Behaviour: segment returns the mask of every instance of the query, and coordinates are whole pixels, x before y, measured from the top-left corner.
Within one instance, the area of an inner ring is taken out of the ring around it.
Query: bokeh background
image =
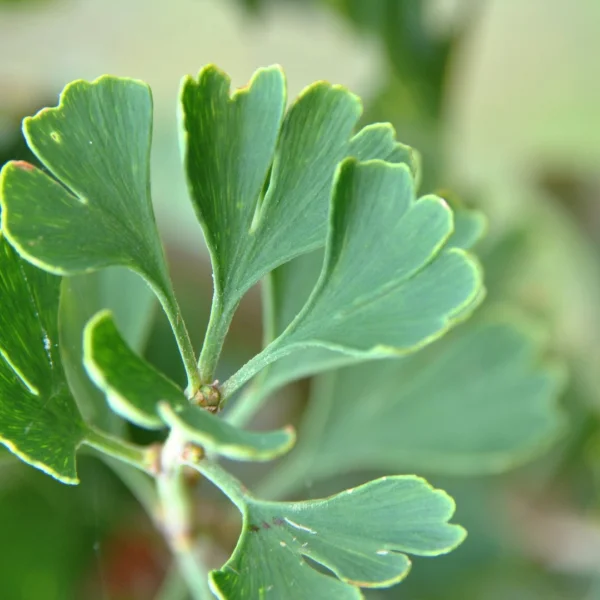
[[[27,154],[18,129],[21,118],[57,101],[58,92],[71,80],[109,73],[143,79],[152,86],[155,104],[152,186],[157,216],[185,314],[198,344],[202,338],[212,295],[210,271],[200,229],[188,200],[178,146],[177,99],[180,78],[212,61],[231,74],[234,86],[243,85],[257,67],[279,62],[287,73],[290,98],[316,79],[345,84],[364,99],[364,121],[392,121],[401,140],[418,148],[424,157],[423,190],[450,189],[468,205],[482,209],[489,218],[488,248],[495,253],[488,276],[490,295],[512,301],[544,325],[550,352],[568,364],[571,378],[561,402],[570,417],[570,429],[551,453],[501,476],[432,479],[455,496],[458,504],[457,520],[469,528],[468,542],[448,557],[418,560],[408,581],[390,591],[371,593],[369,597],[411,600],[594,600],[600,598],[600,421],[600,3],[595,0],[448,0],[414,1],[407,13],[397,0],[0,0],[0,162]],[[4,454],[0,454],[0,599],[30,600],[186,598],[168,578],[169,554],[128,486],[95,457],[81,458],[81,487],[67,488]],[[241,306],[226,346],[224,372],[243,362],[260,347],[260,296],[253,291]],[[207,533],[217,538],[210,560],[218,566],[236,540],[237,524],[228,520],[219,498],[208,491],[198,496],[198,518]],[[183,376],[166,323],[157,312],[147,335],[146,355],[177,380]],[[296,420],[307,398],[307,381],[282,391],[285,401],[271,404],[266,420]],[[304,498],[339,489],[343,481],[313,482],[306,478],[301,484]]]

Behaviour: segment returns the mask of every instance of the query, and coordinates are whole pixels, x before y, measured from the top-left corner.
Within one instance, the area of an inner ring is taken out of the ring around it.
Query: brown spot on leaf
[[[260,529],[257,525],[253,524],[250,524],[249,527],[249,531],[254,533],[259,531]]]
[[[17,161],[12,161],[12,164],[17,168],[26,171],[32,171],[36,168],[30,163],[25,161],[19,160]]]

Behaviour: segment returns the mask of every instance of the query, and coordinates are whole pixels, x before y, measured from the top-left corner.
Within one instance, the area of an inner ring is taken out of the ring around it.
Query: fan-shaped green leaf
[[[318,279],[323,264],[323,250],[318,250],[298,257],[274,270],[270,275],[263,296],[268,308],[266,312],[270,319],[268,325],[270,341],[282,333],[300,311],[307,300]],[[288,382],[356,362],[357,358],[344,353],[322,348],[309,348],[295,351],[271,364],[262,373],[255,394],[264,397]],[[485,232],[486,219],[480,211],[461,209],[454,211],[454,231],[446,244],[446,248],[455,247],[469,250],[479,241]],[[244,420],[245,410],[244,404],[240,404],[239,408],[234,408],[231,414],[232,421]]]
[[[109,312],[101,311],[89,322],[85,329],[84,362],[89,375],[99,388],[105,393],[107,401],[113,410],[130,421],[142,427],[158,429],[167,425],[179,430],[186,439],[200,444],[206,449],[230,458],[241,460],[268,460],[289,451],[295,440],[294,431],[290,428],[269,432],[249,432],[238,429],[200,407],[190,403],[182,390],[134,352],[122,338]]]
[[[278,67],[258,70],[247,87],[229,96],[230,78],[212,65],[201,71],[197,79],[188,78],[183,82],[182,99],[187,172],[193,199],[210,250],[215,276],[215,294],[211,320],[201,361],[204,379],[211,380],[215,361],[233,313],[244,293],[272,269],[298,255],[323,245],[325,241],[330,192],[336,164],[348,154],[361,159],[379,158],[394,162],[407,162],[415,172],[418,167],[418,158],[411,149],[395,141],[391,125],[371,125],[352,138],[352,131],[359,117],[361,108],[358,99],[343,88],[320,82],[308,87],[293,104],[284,119],[285,85],[283,74]]]
[[[353,159],[346,159],[339,168],[330,218],[331,226],[321,275],[305,306],[280,336],[229,380],[223,388],[228,395],[266,365],[300,348],[317,347],[343,352],[362,359],[378,358],[412,352],[439,337],[474,303],[481,291],[481,274],[476,261],[458,248],[443,248],[453,230],[452,212],[441,198],[428,195],[416,201],[412,175],[406,165],[374,161],[359,163]]]
[[[191,383],[198,384],[192,349],[173,295],[161,244],[157,231],[150,197],[149,166],[152,125],[152,102],[150,90],[146,84],[136,80],[104,76],[92,82],[76,81],[65,87],[57,107],[44,109],[35,116],[24,120],[23,129],[31,150],[53,176],[24,162],[12,162],[5,165],[0,176],[0,200],[2,204],[2,228],[10,242],[25,259],[52,273],[74,275],[110,266],[124,266],[136,271],[146,279],[161,300],[177,336]]]
[[[346,368],[324,376],[313,398],[301,431],[301,442],[293,459],[314,477],[325,477],[334,473],[361,469],[426,470],[431,472],[471,474],[503,471],[530,458],[545,449],[560,436],[564,427],[564,418],[556,403],[564,383],[563,370],[556,365],[540,359],[540,337],[504,317],[488,318],[481,322],[461,327],[444,339],[414,355],[397,360],[380,361]],[[297,471],[293,476],[303,478]]]
[[[187,172],[195,208],[202,224],[206,241],[212,256],[216,292],[227,295],[235,285],[239,285],[236,274],[247,250],[247,242],[260,194],[266,182],[276,144],[285,106],[285,84],[283,72],[277,67],[257,70],[247,87],[229,96],[230,78],[211,64],[200,72],[197,79],[189,77],[184,80],[181,95]]]
[[[78,483],[74,453],[85,437],[85,428],[67,385],[58,350],[58,315],[60,278],[36,269],[21,259],[0,235],[0,296],[2,303],[0,314],[0,441],[24,461],[42,470],[65,483]]]
[[[66,87],[56,108],[44,109],[35,116],[25,119],[23,129],[30,147],[40,161],[58,180],[25,163],[8,163],[2,171],[3,230],[21,255],[45,269],[60,274],[76,274],[114,265],[124,265],[139,271],[157,288],[165,288],[166,271],[162,250],[156,229],[149,192],[149,161],[152,121],[152,101],[149,87],[140,81],[104,76],[93,82],[75,81]]]
[[[210,574],[211,587],[218,597],[229,600],[252,598],[321,599],[353,599],[362,597],[358,587],[388,587],[402,580],[408,574],[411,564],[407,555],[434,556],[449,552],[463,541],[466,533],[461,527],[448,523],[454,512],[454,502],[445,492],[433,489],[425,480],[414,476],[385,477],[324,499],[299,502],[265,502],[251,496],[229,477],[224,487],[222,475],[215,479],[212,466],[202,462],[193,465],[223,489],[237,505],[243,516],[243,531],[233,554],[223,568]],[[331,577],[313,568],[304,558],[312,560],[330,570],[336,577]]]

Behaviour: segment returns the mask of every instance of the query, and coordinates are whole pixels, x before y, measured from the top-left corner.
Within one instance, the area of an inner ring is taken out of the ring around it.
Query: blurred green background
[[[491,221],[488,239],[483,246],[490,300],[511,301],[537,320],[546,331],[550,353],[568,362],[571,378],[562,402],[570,417],[570,431],[548,455],[504,475],[473,478],[430,478],[456,497],[458,521],[469,529],[469,539],[456,553],[434,560],[418,560],[406,582],[390,591],[369,593],[369,597],[411,600],[592,600],[600,598],[600,438],[600,5],[597,0],[441,0],[435,1],[357,0],[0,0],[0,162],[27,154],[19,132],[20,119],[46,105],[54,105],[63,86],[71,80],[109,73],[143,79],[152,86],[155,103],[152,192],[176,287],[196,343],[201,342],[212,294],[210,271],[200,229],[187,198],[178,145],[176,104],[180,77],[212,61],[231,74],[235,86],[243,85],[257,67],[279,62],[287,72],[290,98],[315,79],[345,84],[364,99],[364,121],[392,121],[400,139],[423,152],[423,191],[450,189],[468,205],[482,209]],[[169,564],[166,548],[131,492],[104,464],[92,457],[82,459],[82,485],[72,490],[21,464],[4,452],[0,456],[0,598],[8,600],[142,600],[157,597]],[[253,289],[238,311],[226,348],[224,371],[240,364],[260,348],[260,295]],[[198,518],[205,531],[217,538],[209,562],[220,565],[238,533],[219,497],[199,487]],[[175,379],[184,377],[166,321],[157,314],[147,340],[147,356]],[[297,418],[307,398],[307,381],[280,392],[286,401],[272,404],[263,419],[276,423]],[[322,483],[302,480],[303,497],[313,497],[367,478],[356,475]],[[244,478],[260,477],[264,470],[257,468]]]

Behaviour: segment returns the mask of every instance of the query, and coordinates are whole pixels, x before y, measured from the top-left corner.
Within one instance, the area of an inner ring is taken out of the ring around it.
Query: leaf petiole
[[[187,328],[183,319],[179,305],[169,283],[167,287],[168,292],[158,287],[152,286],[159,300],[168,319],[175,337],[185,369],[188,381],[187,390],[188,397],[192,397],[197,392],[201,385],[201,378],[196,363],[196,358],[192,343]]]
[[[196,462],[185,462],[188,466],[197,470],[223,492],[239,510],[243,513],[247,503],[248,493],[244,488],[241,482],[224,469],[216,462],[204,459]]]
[[[216,368],[233,315],[231,311],[225,313],[218,292],[215,291],[211,309],[210,317],[198,363],[198,368],[200,379],[203,383],[211,383],[215,378]]]
[[[85,433],[85,437],[82,443],[135,467],[151,475],[155,476],[156,451],[156,447],[152,446],[144,447],[126,441],[106,433],[94,427],[88,425]]]

